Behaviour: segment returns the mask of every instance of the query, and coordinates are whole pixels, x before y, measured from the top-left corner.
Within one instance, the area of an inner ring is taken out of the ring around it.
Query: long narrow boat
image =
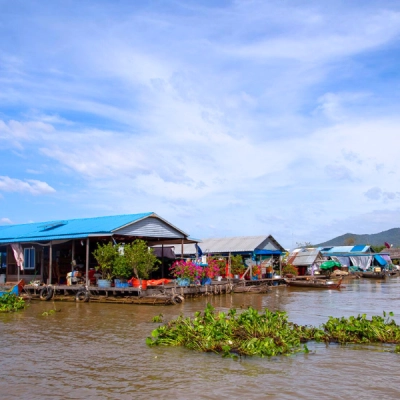
[[[235,293],[266,293],[270,291],[271,289],[266,285],[252,286],[248,286],[240,285],[241,284],[234,286],[232,290]]]
[[[362,278],[377,279],[384,279],[388,276],[390,276],[385,272],[381,272],[365,271],[367,272],[362,272],[361,275]]]
[[[313,279],[307,280],[285,279],[287,286],[300,287],[314,288],[321,289],[339,289],[341,285],[342,281],[342,277],[338,281],[326,280],[318,279],[320,280]]]

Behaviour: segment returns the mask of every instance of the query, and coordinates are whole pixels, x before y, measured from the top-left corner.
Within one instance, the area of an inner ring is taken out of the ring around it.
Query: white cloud
[[[13,222],[8,218],[0,218],[0,224],[3,225],[12,224]]]
[[[352,222],[352,215],[367,215],[380,205],[393,212],[399,207],[396,145],[400,124],[397,98],[393,89],[398,83],[394,44],[400,32],[399,6],[391,2],[376,4],[362,2],[322,4],[318,1],[299,4],[255,1],[193,5],[176,2],[161,8],[138,2],[103,2],[95,7],[82,3],[78,13],[39,2],[16,11],[7,24],[0,25],[2,37],[17,37],[19,46],[3,45],[0,55],[0,139],[3,174],[0,190],[18,193],[51,194],[56,190],[44,181],[57,182],[57,204],[35,202],[25,209],[30,213],[46,209],[46,219],[51,209],[56,218],[67,212],[80,214],[155,211],[196,236],[275,233],[278,240],[315,241],[311,234],[320,235],[318,225],[339,228],[342,221]],[[42,173],[43,181],[25,180],[25,173]]]
[[[14,179],[7,176],[0,176],[0,191],[9,192],[13,192],[22,193],[26,192],[34,195],[38,195],[54,193],[55,189],[53,188],[45,182],[37,180],[32,180],[30,179],[23,181],[19,179]]]

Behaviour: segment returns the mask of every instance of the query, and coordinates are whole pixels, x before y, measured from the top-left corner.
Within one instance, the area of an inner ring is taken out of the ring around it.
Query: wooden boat
[[[339,289],[341,285],[342,281],[342,277],[337,281],[317,279],[302,280],[290,279],[285,279],[286,283],[288,286],[299,287],[316,288],[321,289]]]
[[[385,272],[380,272],[366,271],[361,273],[361,277],[363,278],[376,279],[384,279],[389,275]]]
[[[21,293],[25,283],[23,280],[20,280],[20,281],[9,289],[8,290],[4,290],[0,289],[0,297],[1,297],[7,294],[13,294],[17,296]]]
[[[249,286],[240,285],[234,286],[232,290],[234,294],[235,293],[266,293],[271,290],[270,289],[267,285]]]

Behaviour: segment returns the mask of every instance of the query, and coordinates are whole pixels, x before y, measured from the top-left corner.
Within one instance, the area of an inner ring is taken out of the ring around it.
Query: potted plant
[[[272,266],[270,265],[269,264],[266,268],[266,277],[268,278],[272,278],[273,276],[274,271]]]
[[[253,265],[252,269],[252,273],[251,280],[258,280],[261,273],[260,267],[257,265]]]
[[[127,279],[131,278],[133,273],[132,267],[129,264],[125,256],[121,254],[115,258],[113,266],[113,274],[115,278],[114,280],[116,288],[117,287],[125,287],[129,286],[127,282]]]
[[[204,285],[211,284],[211,280],[216,277],[220,275],[220,268],[217,262],[211,262],[211,263],[202,268],[202,272],[201,279],[202,277],[201,284]]]
[[[285,264],[282,269],[282,275],[285,277],[291,278],[298,275],[298,271],[297,268],[290,264]]]
[[[147,244],[144,240],[137,239],[132,243],[124,246],[124,253],[127,263],[131,269],[133,273],[134,277],[140,280],[141,285],[143,290],[147,285],[147,280],[152,272],[158,269],[157,263],[158,265],[160,262],[154,254],[153,250],[147,246]]]
[[[202,267],[190,261],[183,260],[179,260],[174,262],[170,268],[171,273],[177,280],[178,285],[183,286],[188,286],[191,282],[192,284],[195,280],[199,280],[202,276],[204,272]]]
[[[97,249],[92,253],[96,260],[98,264],[95,271],[99,271],[102,275],[102,279],[98,279],[98,287],[111,287],[111,280],[113,276],[113,268],[114,262],[117,256],[119,256],[118,250],[117,250],[110,241],[106,244],[97,244]]]
[[[219,270],[217,276],[216,274],[217,280],[221,280],[224,275],[225,277],[226,273],[226,262],[223,258],[216,256],[211,256],[213,257],[208,257],[207,260],[208,265],[212,265],[219,269],[217,270]]]
[[[231,256],[231,273],[235,278],[239,278],[245,271],[246,268],[243,262],[242,256],[240,255],[234,255],[236,256]]]

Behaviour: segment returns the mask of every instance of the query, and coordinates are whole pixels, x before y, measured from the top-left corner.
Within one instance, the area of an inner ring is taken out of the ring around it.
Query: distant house
[[[380,253],[383,258],[389,263],[394,263],[392,264],[400,265],[400,248],[385,248],[387,249],[383,249]]]
[[[201,243],[197,246],[194,244],[185,245],[183,249],[183,257],[192,257],[198,255],[200,250],[201,254],[228,256],[229,254],[234,255],[239,254],[243,256],[251,257],[264,256],[262,257],[280,256],[286,251],[275,239],[272,235],[267,236],[244,236],[232,237],[218,238],[202,239]],[[177,245],[175,252],[177,256],[182,256],[182,249]]]
[[[303,249],[297,249],[292,252],[289,256],[287,262],[292,265],[296,267],[298,270],[299,275],[306,275],[308,268],[314,269],[318,269],[321,264],[326,260],[318,249],[312,248],[305,248]]]
[[[375,254],[372,249],[370,245],[358,245],[354,246],[339,246],[323,247],[319,249],[324,257],[328,257],[336,261],[340,262],[343,266],[354,267],[366,270],[372,266],[377,265],[383,267],[388,263],[383,256],[379,254]]]
[[[0,249],[2,273],[6,275],[7,281],[14,281],[21,278],[28,282],[32,280],[39,280],[51,283],[60,283],[71,269],[72,260],[85,271],[87,277],[89,267],[97,265],[91,253],[95,250],[97,243],[104,243],[110,241],[117,243],[128,243],[139,238],[146,241],[149,246],[161,245],[161,250],[157,250],[159,255],[163,256],[163,246],[173,243],[193,243],[197,241],[189,239],[188,235],[153,212],[147,213],[64,220],[16,225],[6,225],[0,226]],[[167,249],[166,254],[172,253]]]

